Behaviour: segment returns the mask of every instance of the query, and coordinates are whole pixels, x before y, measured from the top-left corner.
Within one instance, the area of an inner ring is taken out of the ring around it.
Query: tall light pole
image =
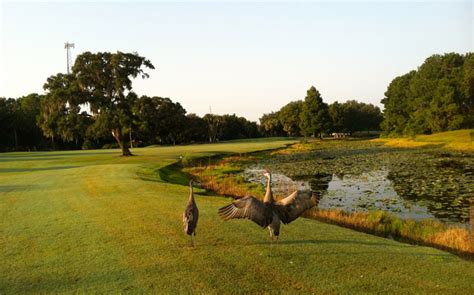
[[[75,44],[73,43],[66,42],[64,46],[67,52],[67,75],[68,73],[69,75],[72,62],[71,51],[70,53],[71,48],[75,48]]]

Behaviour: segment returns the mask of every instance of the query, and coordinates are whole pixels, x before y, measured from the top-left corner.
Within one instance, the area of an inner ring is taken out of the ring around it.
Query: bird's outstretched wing
[[[233,218],[244,219],[242,218],[249,219],[261,226],[264,227],[268,226],[272,221],[273,215],[272,217],[271,209],[267,208],[263,202],[251,196],[247,196],[233,202],[230,204],[219,209],[218,213],[224,220],[235,219]]]
[[[287,197],[281,200],[277,201],[274,205],[274,209],[281,221],[285,224],[287,224],[298,218],[303,212],[317,205],[319,201],[319,196],[315,192],[307,191],[295,191]]]

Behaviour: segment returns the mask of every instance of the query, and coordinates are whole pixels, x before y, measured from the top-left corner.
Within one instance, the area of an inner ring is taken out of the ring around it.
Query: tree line
[[[372,105],[351,101],[341,104],[336,102],[328,106],[322,99],[320,94],[314,87],[310,88],[304,101],[291,102],[275,113],[265,114],[260,120],[260,125],[235,115],[223,115],[207,114],[202,117],[192,113],[188,114],[181,104],[170,99],[156,96],[137,96],[132,87],[132,79],[139,77],[145,79],[149,77],[148,70],[154,69],[153,64],[146,58],[134,53],[86,52],[77,56],[70,74],[59,73],[48,77],[44,86],[45,94],[33,94],[15,99],[0,98],[0,122],[3,127],[0,131],[0,151],[25,150],[89,149],[105,147],[121,147],[123,155],[131,155],[130,147],[158,144],[177,144],[214,141],[265,136],[319,136],[331,132],[349,132],[378,129],[381,116],[380,110]]]
[[[33,94],[15,99],[0,98],[0,151],[25,150],[72,149],[86,149],[106,147],[121,147],[123,155],[131,155],[130,147],[157,144],[175,144],[248,138],[260,136],[257,124],[237,115],[220,115],[210,114],[200,117],[195,114],[188,114],[180,104],[168,98],[158,97],[139,96],[132,90],[132,78],[148,78],[147,70],[154,69],[153,63],[135,53],[85,52],[77,57],[70,74],[59,73],[49,77],[44,85],[45,95]]]
[[[290,102],[277,111],[265,114],[260,118],[260,124],[235,115],[225,115],[207,114],[202,117],[186,111],[179,103],[167,98],[155,96],[139,96],[133,91],[132,82],[135,78],[149,78],[148,70],[154,69],[153,63],[136,53],[85,52],[77,56],[70,74],[59,73],[48,77],[44,86],[45,94],[32,94],[15,99],[0,98],[0,151],[68,149],[89,149],[107,147],[121,147],[123,155],[131,155],[130,147],[158,144],[178,144],[270,136],[305,136],[320,137],[332,133],[353,133],[359,131],[383,130],[386,135],[393,136],[427,133],[474,127],[474,55],[470,53],[463,55],[454,53],[430,56],[417,70],[395,78],[389,85],[382,102],[385,107],[383,115],[378,107],[353,100],[329,104],[325,103],[319,91],[314,86],[309,89],[304,99]]]
[[[112,134],[107,132],[106,123],[96,120],[105,120],[86,111],[71,105],[64,105],[60,108],[51,106],[52,102],[48,96],[34,93],[17,99],[0,97],[0,151],[25,151],[48,150],[81,149],[115,148],[120,146]],[[133,118],[130,126],[123,129],[125,140],[130,146],[137,147],[158,144],[163,145],[205,142],[216,142],[220,140],[225,140],[261,137],[256,121],[252,122],[242,117],[227,114],[223,115],[209,114],[201,117],[193,113],[188,113],[178,102],[174,102],[169,98],[141,96],[134,101],[132,109]]]
[[[468,53],[463,55],[455,53],[449,53],[442,55],[432,55],[417,69],[395,78],[389,85],[382,102],[384,106],[384,118],[381,127],[387,136],[394,136],[424,134],[474,127],[474,53]]]
[[[260,119],[260,129],[266,134],[272,136],[309,136],[322,138],[324,134],[335,133],[346,133],[351,134],[358,131],[364,131],[379,130],[382,119],[382,114],[379,108],[373,105],[351,100],[343,103],[335,102],[329,105],[324,102],[319,91],[313,85],[307,92],[306,97],[302,100],[293,101],[282,107],[279,111],[265,114]]]

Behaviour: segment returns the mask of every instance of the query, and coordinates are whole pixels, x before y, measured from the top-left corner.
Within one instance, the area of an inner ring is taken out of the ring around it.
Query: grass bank
[[[229,203],[230,199],[206,195],[202,189],[196,189],[196,199],[201,212],[195,247],[190,247],[188,238],[183,232],[181,218],[188,196],[188,186],[168,182],[169,173],[156,173],[162,168],[177,162],[184,155],[211,155],[221,153],[243,153],[281,147],[292,141],[263,140],[202,145],[134,149],[135,157],[120,157],[120,150],[17,153],[0,154],[0,276],[0,294],[49,293],[205,293],[212,294],[235,293],[293,293],[297,292],[318,294],[417,293],[442,293],[473,294],[474,264],[449,253],[432,248],[409,245],[309,219],[300,219],[282,228],[281,243],[271,246],[267,232],[247,220],[223,222],[216,213],[219,207]],[[173,175],[173,181],[187,181],[182,176]]]
[[[419,147],[428,146],[432,145],[441,147],[448,150],[452,150],[467,151],[474,152],[474,129],[463,129],[465,130],[460,130],[438,133],[430,135],[417,135],[413,137],[409,138],[381,138],[372,140],[375,142],[383,142],[385,145],[395,147]]]

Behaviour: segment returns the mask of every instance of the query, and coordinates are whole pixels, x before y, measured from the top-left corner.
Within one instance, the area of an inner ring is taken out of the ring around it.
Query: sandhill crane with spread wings
[[[189,187],[190,191],[189,199],[187,205],[183,214],[183,221],[184,229],[185,233],[191,237],[191,244],[194,245],[194,241],[192,237],[196,235],[196,229],[198,221],[199,213],[199,211],[194,198],[193,189],[193,182],[192,179],[189,183]]]
[[[274,238],[278,239],[280,230],[280,222],[287,224],[298,218],[302,213],[318,204],[319,198],[314,192],[306,191],[295,191],[284,199],[277,201],[274,200],[271,188],[271,173],[266,170],[264,174],[267,179],[266,192],[263,202],[256,198],[251,196],[247,196],[239,199],[226,206],[219,209],[218,214],[225,220],[236,219],[249,219],[264,228],[268,227],[272,241]]]

